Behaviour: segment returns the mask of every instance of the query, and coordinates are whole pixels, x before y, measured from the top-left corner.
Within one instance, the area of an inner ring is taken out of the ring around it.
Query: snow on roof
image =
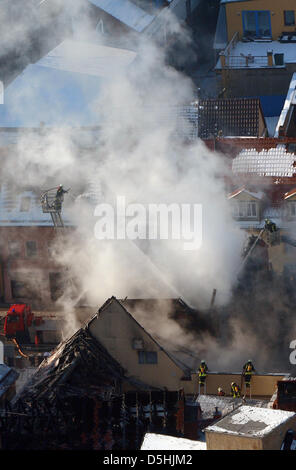
[[[154,20],[155,16],[149,14],[145,11],[130,1],[128,0],[89,0],[92,4],[96,6],[136,31],[141,32]]]
[[[229,53],[229,57],[228,59],[230,68],[265,68],[268,66],[267,57],[267,52],[271,51],[275,54],[284,54],[284,63],[296,63],[296,48],[294,43],[282,43],[278,41],[253,41],[247,42],[237,41],[231,49],[227,49],[227,58]],[[246,67],[246,61],[244,56],[252,55],[255,58],[253,62],[251,61],[248,62],[248,67]],[[215,69],[221,69],[221,61],[219,59],[216,65]],[[284,67],[284,65],[280,65],[279,67]]]
[[[289,153],[286,151],[285,147],[279,146],[276,148],[272,148],[268,150],[263,149],[260,153],[253,149],[245,149],[239,153],[239,156],[235,157],[232,163],[232,170],[234,174],[244,174],[251,173],[262,176],[271,176],[292,177],[295,173],[295,168],[294,164],[295,160],[295,154]]]
[[[284,195],[284,198],[285,200],[288,199],[296,194],[296,188],[293,188],[293,189],[288,192],[287,191]]]
[[[274,136],[279,138],[279,128],[284,125],[286,118],[292,102],[295,96],[296,86],[296,73],[294,73],[292,77],[286,99],[279,119],[276,128]]]
[[[243,192],[252,196],[258,199],[262,199],[264,196],[264,192],[260,191],[256,192],[252,192],[245,189],[246,188],[241,188],[231,193],[228,197],[228,199],[233,199],[231,198],[235,197]]]
[[[94,42],[78,41],[67,39],[51,51],[43,58],[37,62],[37,66],[47,67],[59,70],[90,75],[98,77],[110,77],[129,66],[134,60],[137,54],[133,51],[124,49],[104,46]]]
[[[5,103],[0,108],[0,127],[39,127],[41,122],[46,126],[96,126],[100,124],[100,116],[92,104],[97,100],[107,79],[124,71],[136,57],[136,53],[126,50],[103,46],[94,43],[66,40],[35,64],[29,65],[7,88],[5,95]]]
[[[140,450],[206,450],[207,448],[205,442],[192,440],[165,435],[159,434],[150,433],[146,433]]]
[[[263,437],[287,421],[296,416],[294,412],[257,407],[245,406],[241,406],[215,424],[206,428],[207,432],[225,433],[226,434],[239,435],[247,437]]]

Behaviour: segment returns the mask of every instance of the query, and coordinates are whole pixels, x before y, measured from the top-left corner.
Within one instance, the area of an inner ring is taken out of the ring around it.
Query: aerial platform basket
[[[55,227],[64,227],[64,224],[61,215],[62,204],[63,198],[57,198],[56,196],[57,188],[53,188],[43,192],[40,199],[43,213],[50,213],[53,223]]]

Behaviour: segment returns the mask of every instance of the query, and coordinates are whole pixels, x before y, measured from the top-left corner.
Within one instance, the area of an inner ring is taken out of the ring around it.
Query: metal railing
[[[222,68],[241,68],[254,67],[258,68],[259,67],[267,67],[268,65],[268,59],[267,55],[265,56],[255,56],[251,55],[243,56],[245,55],[242,55],[238,56],[225,56],[225,67]]]

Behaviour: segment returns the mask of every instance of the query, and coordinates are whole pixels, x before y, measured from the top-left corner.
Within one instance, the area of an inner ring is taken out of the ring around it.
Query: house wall
[[[269,10],[271,13],[271,21],[272,39],[277,40],[279,35],[284,31],[286,32],[295,31],[295,26],[286,26],[284,23],[284,10],[294,10],[296,17],[296,9],[295,0],[252,0],[252,1],[228,3],[226,5],[227,28],[228,36],[228,41],[230,41],[233,36],[238,31],[240,39],[243,35],[242,11],[259,10]]]
[[[238,436],[230,434],[214,432],[205,430],[207,447],[207,450],[279,450],[280,448],[287,430],[292,429],[296,430],[296,415],[295,415],[276,428],[270,433],[260,438],[242,436]]]
[[[255,438],[237,436],[229,434],[218,433],[210,432],[205,430],[206,440],[207,446],[207,450],[263,450],[263,444],[261,439],[253,439]]]
[[[101,342],[108,351],[122,366],[126,371],[126,376],[131,376],[151,386],[163,389],[165,387],[169,390],[177,390],[184,387],[181,379],[184,373],[151,338],[126,312],[123,308],[117,301],[113,301],[90,322],[89,327],[90,333]],[[133,338],[143,339],[145,351],[153,351],[157,352],[158,360],[158,364],[139,364],[138,351],[133,348]]]
[[[38,308],[53,302],[51,295],[50,282],[50,274],[62,272],[62,268],[51,256],[50,247],[56,240],[57,233],[53,227],[41,227],[35,226],[23,227],[20,226],[16,227],[0,227],[0,246],[3,284],[2,299],[2,303],[26,302],[30,302],[33,308]],[[12,289],[11,281],[35,283],[31,288],[35,288],[36,294],[31,297],[14,297]],[[37,250],[35,256],[29,256],[25,244],[30,241],[35,241]],[[10,249],[10,244],[13,242],[17,243],[19,248],[19,255],[12,255]],[[32,278],[32,282],[30,280],[30,275]]]
[[[286,433],[289,429],[294,429],[292,430],[296,431],[296,416],[292,417],[280,426],[274,430],[269,434],[263,438],[262,442],[263,446],[263,450],[280,450],[282,443]]]
[[[209,372],[206,381],[206,393],[212,395],[217,395],[218,387],[222,387],[226,395],[231,396],[230,388],[232,382],[236,382],[241,388],[243,395],[245,392],[244,381],[241,374],[219,373],[213,373]],[[251,389],[252,396],[266,398],[270,398],[276,390],[278,381],[283,379],[285,375],[265,375],[257,374],[252,376]],[[186,394],[194,394],[198,392],[198,374],[192,374],[192,382],[184,382],[183,386]]]

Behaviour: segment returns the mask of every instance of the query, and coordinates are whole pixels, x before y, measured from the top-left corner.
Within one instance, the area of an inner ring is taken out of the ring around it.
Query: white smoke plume
[[[41,130],[40,135],[29,132],[20,137],[15,157],[7,159],[3,166],[3,177],[14,174],[14,182],[21,181],[26,174],[26,184],[41,190],[62,183],[67,187],[71,187],[70,197],[66,196],[67,215],[76,228],[73,232],[67,232],[67,238],[57,261],[66,269],[77,288],[71,298],[66,290],[61,300],[69,314],[69,323],[76,328],[71,314],[76,303],[98,306],[113,294],[117,297],[162,298],[181,296],[194,307],[205,308],[209,306],[213,288],[217,288],[217,305],[223,305],[229,300],[241,259],[241,251],[244,236],[232,220],[224,179],[229,170],[221,155],[209,151],[200,140],[187,144],[177,133],[180,122],[177,118],[176,107],[189,103],[195,99],[193,83],[167,64],[165,51],[150,39],[144,38],[136,44],[132,38],[130,48],[137,51],[137,60],[127,71],[109,76],[96,99],[91,102],[89,110],[98,115],[100,123],[98,134],[99,144],[95,150],[81,152],[73,143],[73,133],[65,126]],[[156,204],[165,203],[201,204],[203,213],[202,224],[202,244],[200,249],[193,251],[184,251],[183,244],[168,240],[137,243],[126,240],[96,240],[94,234],[96,219],[88,202],[89,194],[97,197],[97,202],[114,202],[116,196],[125,196],[127,203]],[[181,30],[175,20],[171,18],[169,27],[179,36],[179,40],[187,43],[188,35]],[[24,109],[14,109],[15,114],[23,114]],[[26,109],[27,113],[34,114],[34,109]],[[73,196],[86,196],[77,198],[74,204]],[[76,54],[77,61],[82,59]]]

